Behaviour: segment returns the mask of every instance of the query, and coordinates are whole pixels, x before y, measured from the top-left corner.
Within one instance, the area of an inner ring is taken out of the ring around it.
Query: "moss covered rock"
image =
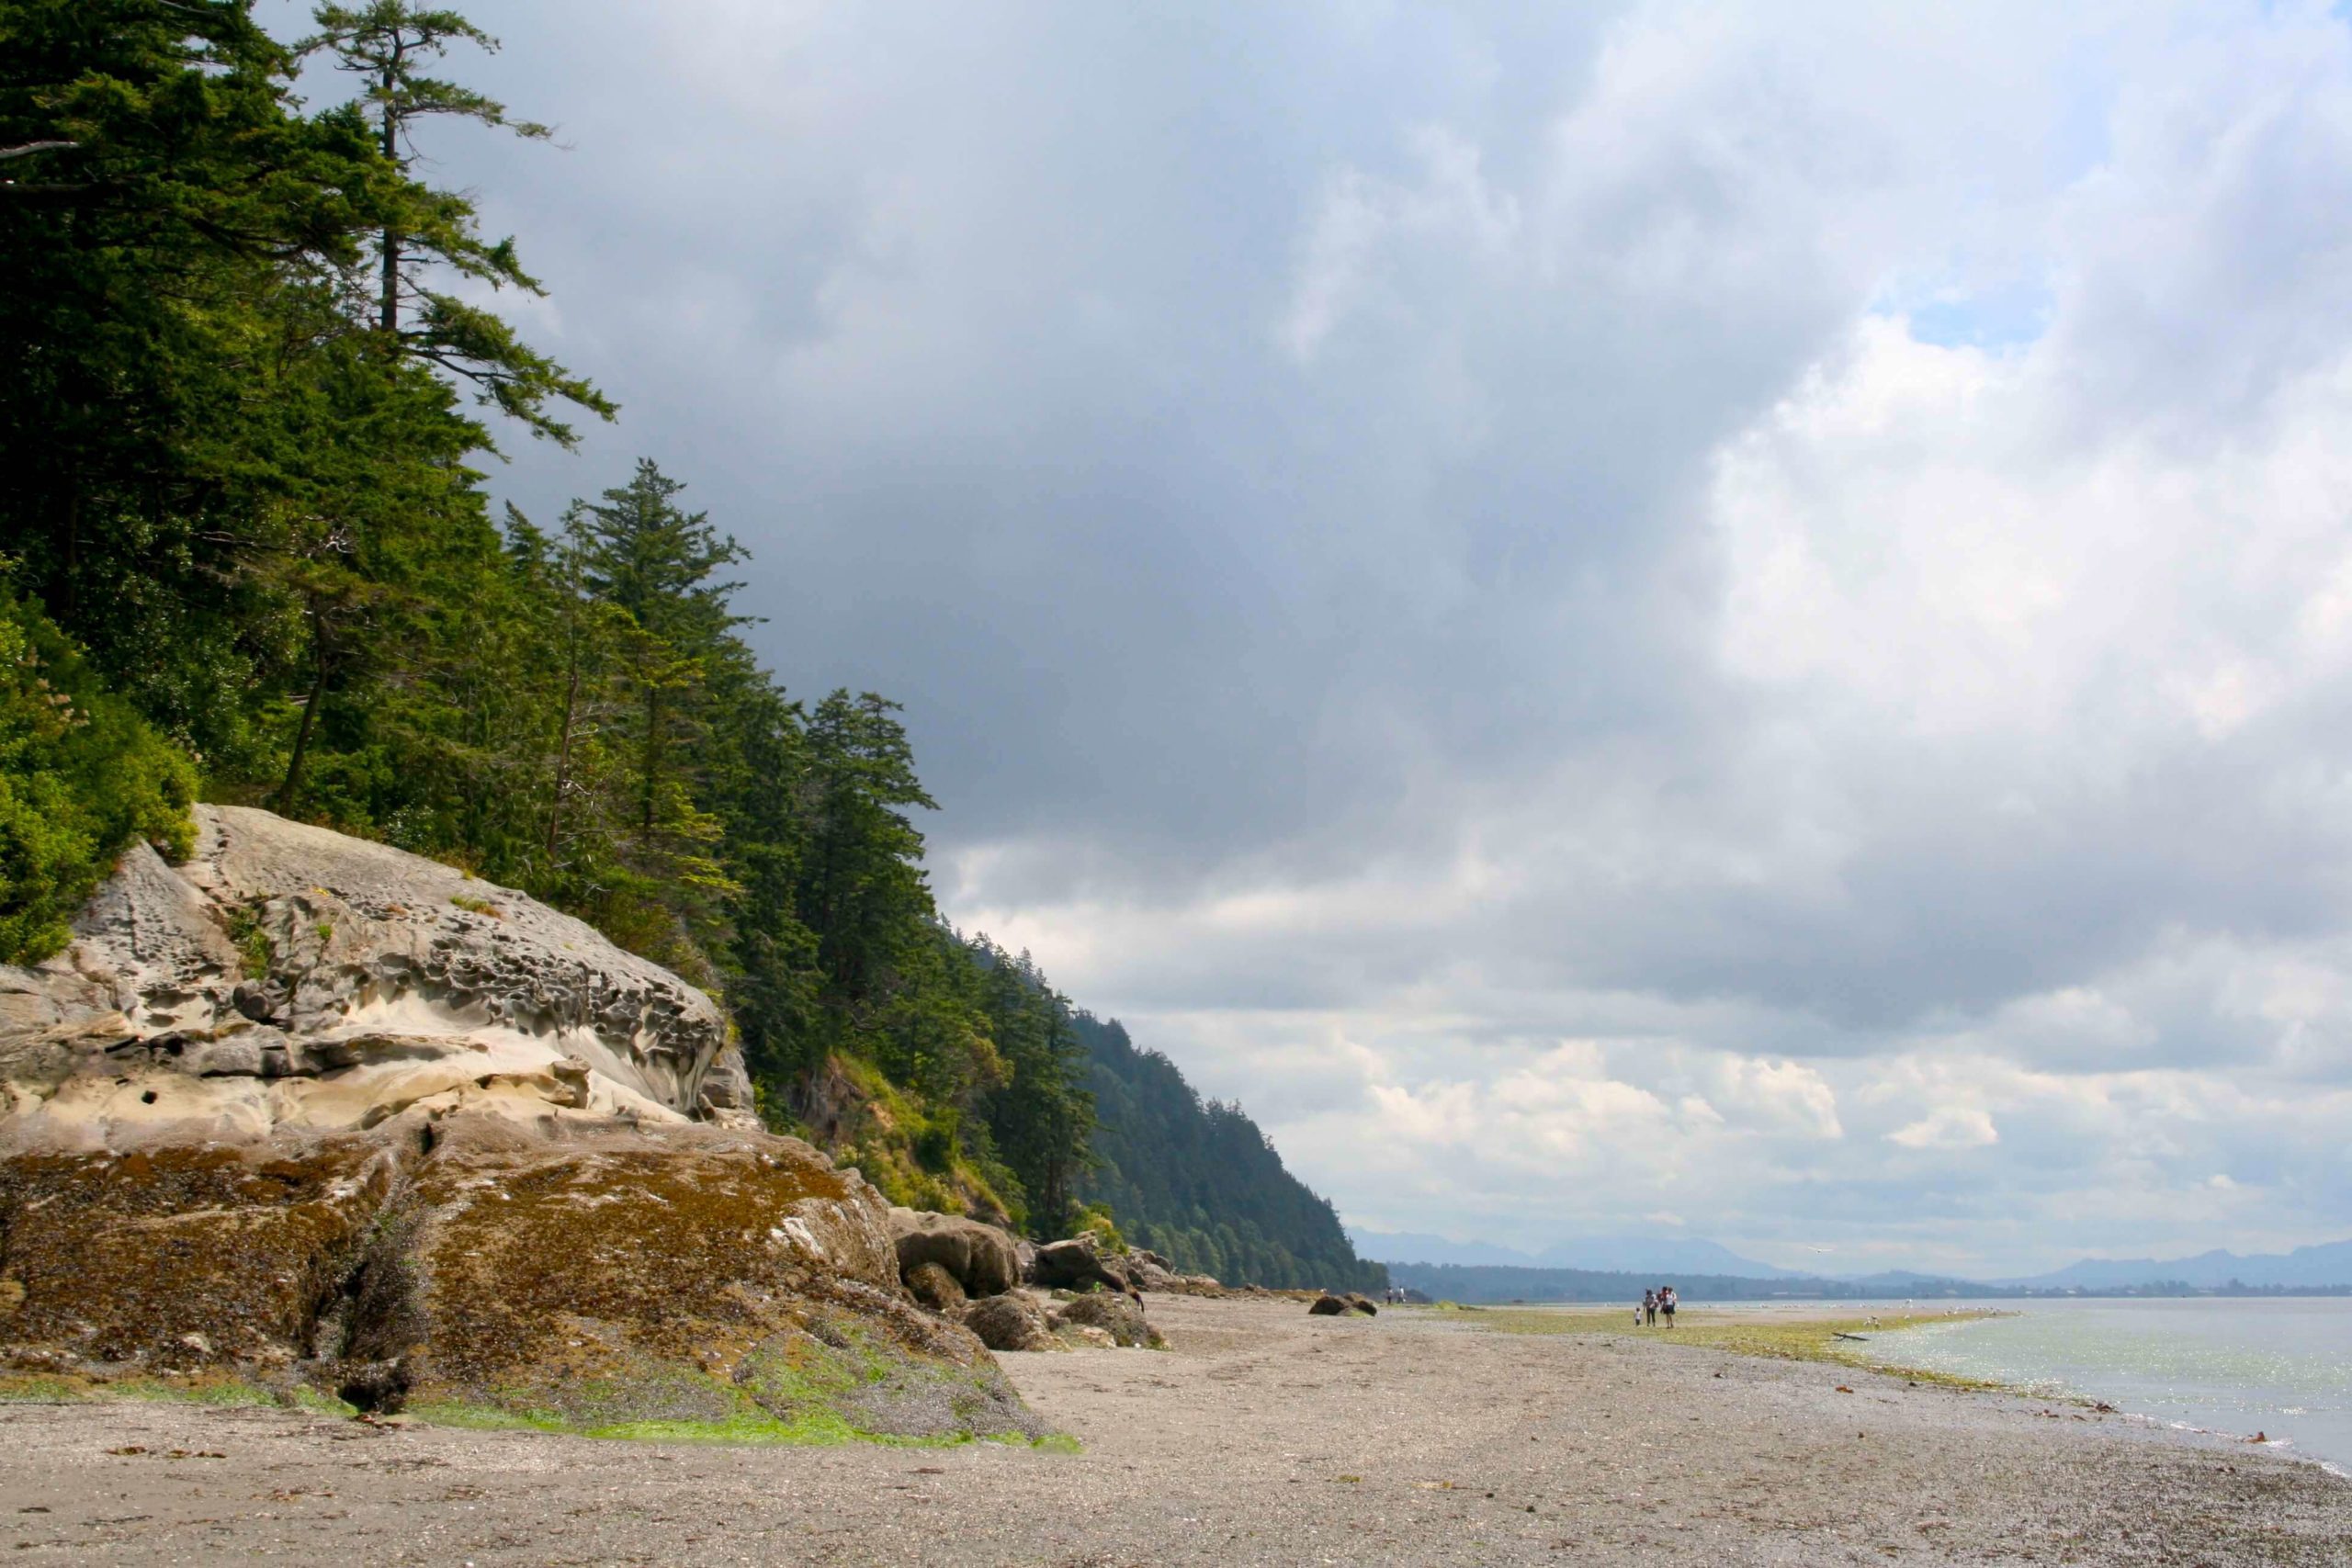
[[[759,1131],[733,1095],[708,1091],[727,1063],[723,1021],[707,997],[554,912],[425,861],[255,813],[203,807],[193,861],[177,868],[138,847],[85,911],[69,953],[37,968],[0,970],[0,1371],[64,1388],[123,1383],[344,1400],[360,1407],[594,1433],[799,1441],[856,1436],[925,1440],[1044,1435],[976,1336],[916,1306],[904,1289],[888,1204],[869,1184],[804,1143]]]
[[[869,1187],[797,1140],[697,1126],[524,1126],[503,1115],[459,1113],[368,1134],[266,1145],[21,1154],[0,1164],[0,1366],[100,1382],[175,1379],[339,1396],[363,1407],[596,1433],[927,1438],[1044,1435],[974,1334],[917,1309],[899,1288],[884,1205]]]

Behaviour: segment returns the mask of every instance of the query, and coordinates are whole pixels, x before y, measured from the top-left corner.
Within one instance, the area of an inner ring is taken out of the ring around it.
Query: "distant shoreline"
[[[1669,1269],[1643,1272],[1487,1265],[1433,1264],[1381,1260],[1394,1283],[1434,1299],[1481,1304],[1602,1303],[1638,1301],[1645,1289],[1672,1282],[1682,1299],[1690,1303],[2050,1301],[2074,1299],[2335,1299],[2352,1296],[2352,1284],[2198,1286],[2173,1280],[2125,1286],[2023,1287],[1941,1280],[1891,1281],[1687,1273]]]

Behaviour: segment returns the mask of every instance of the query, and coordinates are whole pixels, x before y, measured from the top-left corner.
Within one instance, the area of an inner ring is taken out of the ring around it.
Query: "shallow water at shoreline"
[[[2352,1298],[2192,1299],[1988,1301],[1970,1303],[2010,1314],[1928,1325],[1878,1336],[1870,1346],[1872,1358],[1891,1364],[2005,1383],[2049,1394],[2092,1399],[2186,1428],[2240,1435],[2260,1433],[2342,1473],[2352,1472]]]
[[[1868,1345],[1850,1346],[1867,1362],[2007,1386],[2046,1397],[2096,1401],[2183,1430],[2236,1437],[2264,1434],[2278,1450],[2352,1478],[2352,1298],[1991,1298],[1907,1300],[1860,1297],[1693,1303],[1683,1314],[1690,1327],[1726,1316],[1760,1321],[1947,1315],[1951,1320],[1871,1333]],[[1555,1313],[1587,1320],[1594,1329],[1618,1326],[1624,1308],[1577,1303],[1524,1303],[1480,1310]]]

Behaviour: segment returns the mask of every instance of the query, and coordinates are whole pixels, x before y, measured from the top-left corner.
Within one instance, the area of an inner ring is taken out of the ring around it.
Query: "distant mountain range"
[[[1695,1238],[1617,1235],[1563,1241],[1536,1254],[1479,1242],[1458,1242],[1425,1234],[1351,1230],[1357,1253],[1371,1260],[1436,1267],[1568,1270],[1638,1275],[1710,1275],[1763,1280],[1815,1280],[1838,1282],[1881,1295],[1905,1294],[1957,1283],[1980,1291],[2119,1291],[2167,1282],[2207,1291],[2237,1287],[2291,1290],[2352,1287],[2352,1240],[2305,1247],[2282,1255],[2239,1255],[2219,1250],[2179,1259],[2086,1259],[2042,1275],[1969,1281],[1903,1269],[1860,1274],[1781,1269],[1743,1257],[1712,1241]]]
[[[1351,1230],[1358,1256],[1385,1262],[1581,1270],[1617,1273],[1677,1273],[1776,1279],[1804,1278],[1804,1271],[1785,1269],[1747,1258],[1707,1239],[1623,1235],[1562,1241],[1534,1254],[1481,1242],[1456,1242],[1426,1234]]]
[[[2234,1282],[2247,1287],[2293,1289],[2352,1285],[2352,1240],[2303,1247],[2285,1254],[2242,1256],[2220,1249],[2180,1259],[2081,1260],[2057,1271],[1997,1282],[2027,1288],[2102,1290],[2173,1280],[2199,1289],[2222,1288]]]

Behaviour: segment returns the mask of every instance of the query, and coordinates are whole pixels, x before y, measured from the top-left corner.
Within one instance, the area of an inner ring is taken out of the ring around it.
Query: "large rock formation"
[[[976,1301],[966,1308],[961,1321],[993,1351],[1030,1351],[1055,1348],[1052,1325],[1042,1303],[1023,1291],[1014,1291]]]
[[[890,1211],[889,1220],[901,1272],[911,1287],[918,1270],[933,1265],[944,1270],[967,1297],[978,1298],[1003,1293],[1021,1282],[1020,1264],[1012,1235],[997,1226],[967,1217],[895,1207]]]
[[[1083,1325],[1106,1331],[1118,1347],[1164,1348],[1163,1337],[1147,1322],[1141,1305],[1126,1295],[1106,1291],[1096,1291],[1076,1296],[1051,1314],[1055,1326]]]
[[[715,1005],[665,970],[617,949],[584,923],[435,862],[247,808],[198,807],[197,854],[177,868],[139,845],[92,901],[67,952],[33,971],[0,967],[0,1104],[13,1143],[105,1145],[123,1137],[249,1138],[280,1128],[361,1128],[418,1104],[444,1110],[503,1102],[511,1113],[557,1108],[675,1122],[696,1115],[752,1126],[747,1085]]]
[[[1029,1281],[1046,1288],[1076,1290],[1106,1289],[1124,1292],[1133,1288],[1120,1261],[1102,1255],[1097,1237],[1091,1233],[1039,1246],[1030,1266]]]
[[[977,1337],[917,1309],[905,1294],[887,1204],[862,1180],[802,1143],[760,1132],[721,1018],[707,998],[565,916],[428,861],[245,809],[200,808],[198,854],[179,868],[140,848],[96,898],[68,952],[37,969],[0,969],[0,1367],[100,1383],[136,1374],[336,1392],[363,1407],[447,1408],[596,1430],[660,1431],[683,1422],[818,1435],[1038,1432]]]

